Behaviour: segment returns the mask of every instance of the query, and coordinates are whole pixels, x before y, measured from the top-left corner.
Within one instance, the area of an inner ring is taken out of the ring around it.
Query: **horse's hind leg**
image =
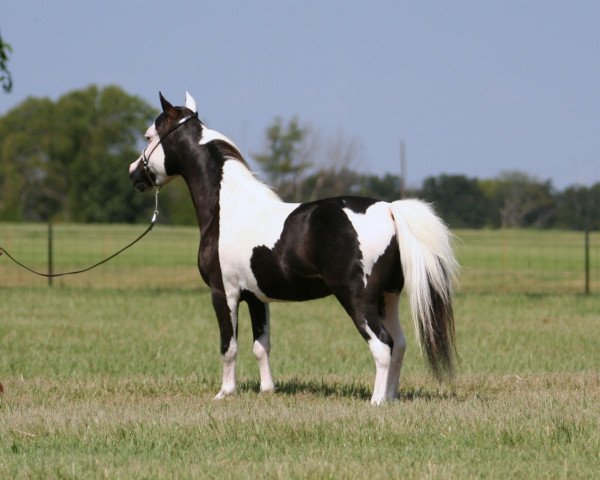
[[[274,391],[274,385],[271,373],[269,361],[270,345],[270,324],[269,305],[260,301],[253,296],[246,299],[249,309],[251,319],[253,335],[253,351],[258,363],[260,374],[260,392],[269,392]]]
[[[392,365],[393,338],[387,330],[383,323],[383,311],[380,315],[381,304],[368,302],[359,294],[338,293],[335,295],[352,319],[356,327],[368,344],[375,362],[376,370],[375,381],[371,400],[372,404],[378,405],[389,399],[388,395],[390,379],[390,369]]]
[[[387,384],[386,399],[391,400],[396,399],[398,395],[399,379],[404,355],[406,348],[406,340],[400,324],[398,311],[399,295],[390,293],[384,293],[384,316],[383,325],[392,337],[393,345]]]
[[[390,382],[390,376],[392,364],[392,354],[393,342],[389,334],[378,318],[376,321],[366,321],[366,330],[369,337],[368,343],[376,366],[376,372],[372,398],[371,399],[371,404],[378,405],[389,399],[388,392],[388,386]]]

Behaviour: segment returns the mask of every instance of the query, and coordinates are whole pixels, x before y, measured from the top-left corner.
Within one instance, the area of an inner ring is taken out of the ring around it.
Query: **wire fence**
[[[516,293],[539,294],[559,293],[578,294],[600,294],[600,232],[591,232],[586,240],[585,232],[544,230],[460,230],[455,232],[456,253],[461,266],[459,291],[463,293]],[[198,228],[157,225],[153,231],[139,243],[106,264],[84,274],[55,278],[51,283],[55,287],[134,289],[197,289],[204,285],[198,274],[197,259],[199,237]],[[47,272],[51,268],[56,273],[84,268],[97,262],[110,255],[134,239],[144,230],[145,226],[54,224],[50,241],[48,225],[0,223],[0,245],[25,264],[38,271]],[[34,275],[19,267],[3,254],[0,258],[0,288],[44,286],[49,284],[48,279]]]

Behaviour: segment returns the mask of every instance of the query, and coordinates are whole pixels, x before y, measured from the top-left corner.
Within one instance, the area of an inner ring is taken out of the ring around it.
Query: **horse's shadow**
[[[350,382],[352,383],[335,382],[320,380],[303,380],[296,378],[281,380],[276,382],[275,394],[294,396],[305,395],[307,394],[322,397],[333,397],[348,398],[362,400],[370,400],[372,393],[372,387],[360,383]],[[415,387],[402,388],[401,386],[398,401],[410,401],[423,400],[427,401],[457,399],[458,397],[454,391],[437,388]],[[260,390],[259,382],[255,380],[248,380],[240,384],[240,391],[252,391],[258,393]]]

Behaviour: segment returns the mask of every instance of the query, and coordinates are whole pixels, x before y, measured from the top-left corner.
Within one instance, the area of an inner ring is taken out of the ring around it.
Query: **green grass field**
[[[593,478],[600,464],[600,296],[561,296],[460,294],[456,300],[458,346],[461,359],[458,375],[453,385],[437,385],[428,374],[415,344],[404,298],[402,316],[409,339],[399,401],[376,408],[368,404],[375,370],[367,346],[334,300],[272,306],[272,364],[278,390],[275,394],[258,395],[258,370],[251,353],[250,322],[243,307],[240,327],[239,395],[219,402],[212,399],[220,384],[218,331],[206,289],[188,290],[46,288],[0,288],[0,379],[4,388],[0,406],[0,478],[401,478]]]
[[[456,234],[455,248],[462,267],[460,282],[463,293],[583,293],[585,284],[584,261],[584,237],[582,232],[527,230],[458,230]],[[196,262],[199,235],[197,228],[159,225],[143,241],[109,263],[84,275],[54,279],[56,285],[89,288],[196,288],[199,284]],[[144,230],[145,226],[59,224],[54,227],[54,272],[84,268],[110,255],[134,239]],[[48,270],[47,226],[40,224],[12,224],[0,223],[0,245],[23,262],[44,273]],[[42,286],[48,283],[46,279],[34,276],[16,266],[5,257],[0,256],[0,287],[17,286]],[[592,231],[590,255],[591,260],[590,287],[592,292],[600,293],[600,234]]]
[[[240,327],[239,395],[219,402],[212,399],[219,388],[221,371],[217,327],[207,291],[200,282],[196,267],[197,228],[158,226],[146,239],[110,263],[82,276],[57,278],[53,288],[0,256],[0,405],[0,478],[401,478],[589,478],[596,475],[600,464],[600,237],[592,234],[592,296],[577,295],[583,290],[583,235],[579,232],[531,231],[457,231],[456,251],[463,270],[455,306],[460,368],[454,384],[437,385],[428,373],[414,341],[405,298],[401,319],[410,341],[401,383],[401,400],[378,408],[368,404],[375,370],[368,348],[334,299],[300,304],[272,304],[272,366],[278,389],[274,395],[258,395],[258,370],[251,352],[250,322],[243,307]],[[82,268],[110,254],[143,232],[144,226],[56,225],[55,229],[55,271]],[[35,268],[46,271],[46,225],[0,224],[0,245]]]

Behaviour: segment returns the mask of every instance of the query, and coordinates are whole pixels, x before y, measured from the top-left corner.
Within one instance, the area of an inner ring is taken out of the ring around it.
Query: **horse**
[[[210,289],[212,304],[219,324],[222,367],[222,385],[215,398],[220,399],[236,393],[236,365],[239,303],[245,302],[249,308],[253,338],[253,353],[258,363],[260,378],[260,392],[273,392],[275,388],[269,361],[271,347],[269,303],[275,301],[304,301],[334,295],[368,345],[375,363],[375,377],[371,403],[376,405],[398,398],[399,381],[406,344],[398,313],[400,293],[406,287],[418,342],[433,374],[440,381],[452,377],[456,355],[452,292],[457,263],[453,254],[451,232],[429,204],[415,199],[398,200],[390,203],[358,196],[343,196],[302,203],[285,203],[273,190],[256,178],[237,146],[226,136],[209,128],[199,119],[195,99],[186,91],[184,106],[174,106],[159,93],[162,111],[146,132],[147,143],[140,156],[129,166],[129,176],[135,188],[142,192],[165,185],[176,176],[182,176],[191,195],[200,231],[198,266],[201,277]]]

